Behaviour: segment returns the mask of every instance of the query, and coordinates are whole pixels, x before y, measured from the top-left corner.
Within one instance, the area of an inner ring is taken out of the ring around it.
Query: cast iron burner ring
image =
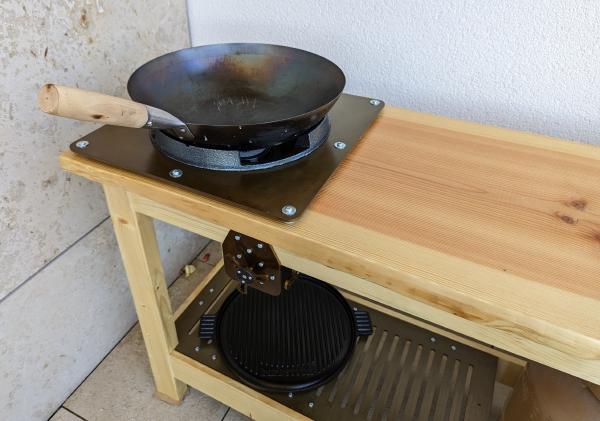
[[[284,139],[279,143],[269,148],[246,151],[205,148],[187,144],[175,139],[160,131],[153,131],[150,136],[154,147],[163,154],[177,161],[200,168],[223,171],[247,171],[268,169],[295,161],[308,155],[314,151],[327,140],[331,125],[327,116],[309,132],[288,140]]]

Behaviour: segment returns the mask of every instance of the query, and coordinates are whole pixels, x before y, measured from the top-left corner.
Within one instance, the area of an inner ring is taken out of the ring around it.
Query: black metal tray
[[[314,420],[354,420],[358,421],[397,420],[437,420],[488,421],[490,417],[497,363],[496,357],[397,319],[392,316],[349,300],[350,306],[357,310],[368,310],[373,326],[373,335],[357,339],[352,357],[340,372],[329,382],[315,390],[300,392],[277,393],[263,392],[266,396]],[[176,321],[178,341],[177,351],[231,378],[237,377],[226,362],[215,340],[198,338],[199,319],[205,314],[216,314],[235,288],[236,282],[230,280],[222,268],[194,299]]]

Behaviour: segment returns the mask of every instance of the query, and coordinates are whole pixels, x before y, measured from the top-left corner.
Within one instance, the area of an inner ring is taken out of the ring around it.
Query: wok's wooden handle
[[[38,97],[38,103],[41,110],[47,113],[83,121],[90,121],[119,126],[138,128],[143,127],[148,121],[148,110],[145,105],[129,100],[75,88],[51,84],[46,84],[40,90]]]

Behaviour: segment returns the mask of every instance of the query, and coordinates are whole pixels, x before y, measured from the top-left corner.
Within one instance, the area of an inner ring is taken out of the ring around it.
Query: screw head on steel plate
[[[346,148],[346,143],[341,141],[337,141],[334,143],[334,147],[339,150],[342,150]]]
[[[291,205],[286,205],[282,207],[282,213],[287,216],[293,216],[296,212],[297,211],[295,207]]]
[[[170,177],[175,178],[179,178],[183,175],[183,171],[180,169],[174,169],[169,172]]]

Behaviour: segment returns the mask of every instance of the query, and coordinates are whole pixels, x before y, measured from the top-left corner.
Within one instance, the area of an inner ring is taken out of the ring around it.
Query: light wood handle
[[[148,120],[148,111],[145,105],[130,100],[65,86],[46,84],[41,89],[38,95],[38,103],[41,110],[47,113],[83,121],[90,121],[119,126],[138,128],[143,127]]]

